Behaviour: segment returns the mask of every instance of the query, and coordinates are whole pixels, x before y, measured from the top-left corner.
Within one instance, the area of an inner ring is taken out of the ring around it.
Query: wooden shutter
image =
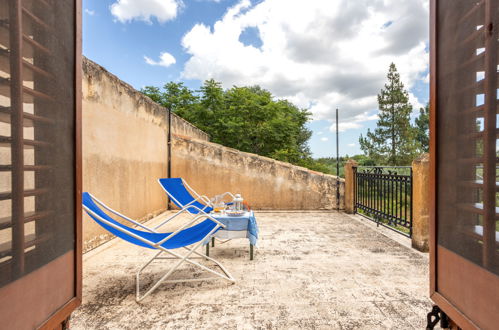
[[[499,14],[497,0],[433,0],[431,6],[431,142],[433,206],[431,242],[431,284],[432,298],[440,307],[463,327],[493,328],[499,323],[499,203],[497,171],[499,127],[498,116],[498,62]]]
[[[0,296],[0,321],[11,328],[26,328],[35,327],[45,322],[71,300],[76,307],[81,288],[81,277],[78,262],[81,258],[80,243],[80,225],[78,219],[81,215],[79,187],[81,179],[80,168],[80,88],[81,84],[80,5],[79,1],[69,0],[0,0]],[[11,317],[21,311],[26,317]]]

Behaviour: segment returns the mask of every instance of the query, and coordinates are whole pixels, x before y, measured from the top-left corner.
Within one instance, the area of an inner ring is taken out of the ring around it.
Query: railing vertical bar
[[[392,212],[390,213],[391,217],[392,224],[393,224],[393,220],[394,208],[395,210],[393,203],[394,198],[395,200],[395,193],[394,195],[395,189],[393,179],[393,177],[390,178],[390,183],[392,187],[392,196],[391,201],[393,201],[389,204],[392,204]]]
[[[363,174],[361,177],[361,193],[360,198],[361,196],[361,202],[362,206],[364,205],[365,201],[365,189],[364,185],[365,185]]]
[[[387,195],[386,190],[387,192],[386,181],[387,180],[383,179],[383,198],[384,202],[383,209],[383,213],[385,216],[386,218],[387,207],[388,209],[387,199],[388,201]]]
[[[384,215],[382,211],[383,201],[382,191],[383,177],[381,173],[378,177],[379,179],[379,188],[378,192],[379,204],[379,212],[381,216],[385,216]]]
[[[391,217],[392,223],[395,223],[396,225],[396,219],[395,214],[396,210],[396,206],[394,202],[396,199],[396,188],[395,179],[392,175],[391,178],[392,195],[391,202],[392,208]]]
[[[369,176],[369,211],[371,214],[372,216],[372,211],[373,207],[372,202],[372,195],[373,185],[372,176]]]
[[[370,206],[370,184],[369,177],[367,176],[365,177],[366,181],[366,203],[368,209]]]
[[[374,211],[375,206],[374,205],[375,201],[374,198],[374,192],[375,186],[373,185],[377,184],[374,182],[374,177],[371,177],[371,195],[370,193],[371,200],[371,214],[375,214]]]
[[[373,175],[372,178],[373,183],[372,196],[373,201],[372,210],[373,214],[375,218],[377,217],[376,206],[376,175]]]
[[[400,181],[400,219],[404,219],[403,222],[405,222],[404,211],[404,210],[402,207],[403,204],[404,206],[404,188],[403,190],[405,183],[405,178],[400,178],[404,180]]]
[[[376,185],[377,183],[376,176],[375,174],[372,178],[373,182],[373,189],[372,193],[373,203],[373,214],[377,217],[376,205],[377,201],[376,196]]]
[[[376,213],[376,217],[378,217],[380,216],[379,212],[379,208],[378,204],[379,200],[378,195],[378,175],[374,175],[374,209],[376,210],[375,215]]]
[[[394,175],[392,178],[392,183],[394,187],[394,193],[393,204],[394,210],[393,214],[394,218],[394,223],[396,226],[397,222],[397,193],[398,195],[397,186],[397,179]]]
[[[364,175],[365,185],[366,190],[364,194],[365,201],[364,206],[364,207],[367,211],[367,207],[369,206],[369,182],[368,177]]]
[[[361,177],[359,172],[357,170],[357,205],[363,204],[362,203],[362,177]]]
[[[388,175],[387,177],[387,202],[388,200],[387,208],[387,212],[386,214],[388,222],[391,223],[391,217],[390,219],[391,209],[391,186]]]
[[[364,185],[364,178],[362,174],[359,174],[360,183],[359,187],[360,191],[360,196],[359,194],[360,199],[360,203],[359,205],[363,206],[364,204],[364,190],[365,192]]]
[[[408,222],[407,211],[408,206],[407,202],[408,186],[408,182],[406,178],[404,186],[405,194],[405,201],[404,206],[405,204],[404,210],[406,224]]]
[[[396,175],[394,178],[395,182],[396,195],[395,196],[395,220],[397,224],[400,222],[399,219],[399,193],[400,189],[399,184],[399,179]]]
[[[362,192],[362,196],[361,194],[362,200],[362,205],[366,204],[365,203],[365,179],[363,175],[362,174],[361,180],[362,178],[362,186],[361,184]]]
[[[382,179],[382,174],[378,175],[378,189],[377,193],[378,199],[378,213],[379,213],[381,217],[382,215],[381,209],[382,205],[381,189]]]
[[[402,224],[402,183],[401,177],[398,177],[397,179],[398,193],[397,203],[398,213],[398,221],[401,226]]]

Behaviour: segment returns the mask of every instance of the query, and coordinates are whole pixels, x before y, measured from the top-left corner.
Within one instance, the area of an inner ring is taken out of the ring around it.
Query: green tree
[[[408,95],[397,71],[395,64],[391,63],[387,76],[388,81],[378,95],[379,113],[379,117],[376,129],[372,132],[368,130],[366,137],[360,136],[359,140],[360,146],[365,155],[372,159],[377,165],[409,165],[417,153],[417,144],[415,138],[416,133],[410,122],[410,115],[412,108],[409,102]]]
[[[194,93],[181,82],[168,82],[163,86],[164,92],[163,92],[157,87],[151,86],[147,86],[140,90],[151,99],[187,120],[194,117],[195,109],[198,105],[199,101],[199,97],[193,94]]]
[[[429,105],[428,103],[424,108],[420,108],[419,116],[415,119],[416,139],[419,144],[420,152],[429,152]]]
[[[230,89],[224,91],[220,82],[211,79],[204,82],[199,91],[194,92],[190,90],[181,83],[170,82],[163,86],[163,91],[156,87],[150,86],[145,87],[142,92],[157,102],[173,111],[210,135],[213,142],[244,151],[254,153],[317,170],[324,171],[325,167],[317,163],[312,159],[308,144],[312,132],[306,126],[311,114],[306,110],[297,107],[287,100],[275,100],[270,92],[258,86],[244,87],[235,86]]]
[[[191,121],[201,129],[210,134],[216,141],[218,136],[219,136],[218,131],[214,130],[218,119],[224,107],[224,91],[220,82],[211,79],[204,82],[199,91],[200,95],[200,100],[199,107],[197,107],[194,117],[187,119]]]
[[[240,150],[254,153],[297,164],[301,159],[309,157],[308,143],[311,133],[305,126],[309,119],[310,113],[297,107],[286,100],[280,100],[274,101],[271,93],[257,86],[249,87],[239,87],[235,86],[225,92],[225,108],[216,119],[217,142]]]

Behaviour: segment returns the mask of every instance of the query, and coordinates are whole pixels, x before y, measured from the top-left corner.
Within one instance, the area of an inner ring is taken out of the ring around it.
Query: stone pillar
[[[355,177],[354,168],[359,164],[350,158],[346,163],[344,167],[345,183],[345,212],[350,214],[354,213],[355,209],[354,201],[356,200],[354,195],[355,191],[354,187],[355,183]]]
[[[429,173],[429,154],[425,153],[414,160],[412,164],[413,175],[412,200],[413,204],[412,227],[412,247],[423,252],[428,252],[429,248]]]

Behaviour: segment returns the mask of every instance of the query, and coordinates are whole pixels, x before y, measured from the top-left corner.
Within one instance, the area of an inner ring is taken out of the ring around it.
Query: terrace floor
[[[216,329],[251,329],[256,328],[275,329],[423,329],[426,325],[426,314],[431,308],[428,292],[428,259],[426,255],[409,248],[407,239],[384,228],[377,228],[364,218],[333,212],[256,212],[260,233],[259,246],[255,253],[255,260],[250,261],[247,240],[239,239],[211,248],[210,255],[221,262],[238,281],[234,284],[223,281],[196,282],[176,284],[164,284],[138,305],[135,301],[135,271],[154,252],[136,247],[123,241],[113,240],[83,256],[83,304],[72,314],[71,329],[163,329],[167,328]],[[165,269],[160,266],[173,261],[164,260],[156,263],[145,282]],[[188,277],[190,266],[185,266],[179,271],[179,276]],[[196,276],[205,276],[196,269]]]

